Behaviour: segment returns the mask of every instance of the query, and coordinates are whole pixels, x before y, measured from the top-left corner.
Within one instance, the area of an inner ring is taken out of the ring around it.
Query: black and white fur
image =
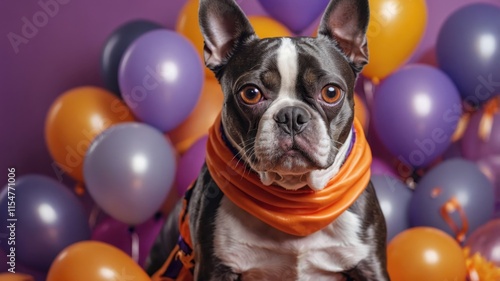
[[[200,0],[200,25],[205,41],[205,63],[214,72],[222,87],[225,97],[222,115],[223,128],[227,139],[238,152],[237,157],[246,164],[250,172],[256,172],[265,185],[275,184],[290,190],[300,189],[306,185],[315,190],[321,190],[338,171],[346,157],[351,140],[354,111],[353,89],[357,76],[368,60],[365,34],[369,18],[368,0],[332,0],[325,12],[316,38],[306,37],[259,39],[240,8],[231,0]],[[189,208],[191,232],[196,254],[195,281],[236,280],[250,281],[255,280],[371,280],[384,281],[389,279],[386,269],[386,226],[371,183],[353,205],[329,226],[306,237],[299,237],[284,233],[262,222],[238,207],[223,195],[212,179],[205,166],[195,185]],[[178,235],[177,222],[179,206],[168,220],[154,247],[148,260],[148,270],[151,274],[161,266],[176,243]],[[342,97],[336,104],[327,104],[321,97],[321,90],[328,85],[335,85],[342,91]],[[246,104],[238,94],[248,86],[259,90],[264,97],[256,104]]]

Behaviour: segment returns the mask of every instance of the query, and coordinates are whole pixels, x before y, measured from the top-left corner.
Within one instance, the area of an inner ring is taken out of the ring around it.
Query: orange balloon
[[[370,58],[369,63],[363,70],[363,75],[377,81],[387,76],[400,67],[411,55],[418,45],[423,35],[426,28],[427,16],[426,0],[369,0],[370,12],[370,20],[367,32],[368,46],[369,54]]]
[[[222,90],[217,80],[208,79],[206,80],[199,100],[195,108],[188,118],[176,128],[168,133],[168,135],[174,146],[180,154],[184,153],[197,139],[208,133],[208,130],[212,125],[215,119],[222,109],[223,101],[224,100]]]
[[[33,281],[35,280],[32,276],[24,274],[18,273],[16,272],[15,274],[11,273],[1,273],[0,276],[0,281]]]
[[[363,100],[356,94],[354,94],[354,99],[355,107],[354,109],[356,118],[359,120],[365,132],[367,132],[369,121],[369,114],[366,106]]]
[[[466,277],[466,262],[461,247],[451,236],[440,230],[429,227],[417,227],[406,230],[394,237],[389,244],[387,249],[388,269],[392,281],[442,281],[446,280],[455,281],[464,281]]]
[[[255,32],[259,38],[283,37],[290,37],[294,35],[282,24],[271,18],[263,16],[249,16],[248,18],[250,22],[253,27]]]
[[[71,245],[64,249],[56,258],[53,262],[48,273],[47,281],[108,281],[123,280],[146,281],[152,281],[149,277],[138,264],[131,259],[127,254],[115,247],[102,242],[92,241],[83,241]]]
[[[184,6],[181,11],[176,24],[176,31],[183,35],[192,43],[199,54],[203,64],[204,64],[204,40],[201,32],[199,26],[198,16],[199,4],[199,0],[188,0]],[[209,69],[205,67],[205,74],[206,78],[216,79],[214,73]]]
[[[134,118],[128,108],[119,98],[107,91],[97,87],[88,86],[73,89],[66,92],[59,96],[54,102],[50,108],[46,118],[45,129],[45,138],[50,153],[53,159],[62,170],[68,173],[75,179],[79,181],[83,181],[82,167],[85,154],[92,140],[100,133],[112,125],[118,123],[123,122],[134,121]]]

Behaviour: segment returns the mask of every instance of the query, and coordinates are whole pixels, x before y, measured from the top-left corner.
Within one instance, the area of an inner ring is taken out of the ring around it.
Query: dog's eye
[[[257,87],[253,86],[246,86],[239,92],[240,96],[245,103],[250,105],[257,104],[262,98],[262,94],[260,90]]]
[[[323,88],[321,92],[321,96],[324,101],[329,104],[334,104],[338,102],[342,97],[342,90],[336,85],[332,84],[328,84]]]

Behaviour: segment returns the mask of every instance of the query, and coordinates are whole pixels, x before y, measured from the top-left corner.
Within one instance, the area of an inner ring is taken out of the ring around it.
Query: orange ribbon
[[[466,247],[463,250],[466,261],[467,273],[470,281],[496,281],[500,280],[500,267],[496,267],[494,263],[489,261],[485,258],[479,253],[471,253],[470,248]]]
[[[468,112],[467,112],[463,114],[459,120],[457,127],[454,133],[451,138],[452,142],[455,142],[461,139],[463,136],[465,132],[467,127],[470,120],[471,114]]]
[[[478,129],[478,134],[481,140],[485,142],[489,140],[491,133],[493,125],[494,119],[494,115],[500,112],[500,96],[498,96],[493,98],[485,104],[484,109],[483,115],[481,118]]]
[[[465,241],[465,237],[469,227],[467,218],[466,214],[459,201],[454,197],[453,197],[443,204],[440,209],[440,213],[444,220],[450,227],[455,234],[456,240],[460,243]],[[458,226],[451,217],[451,213],[458,212],[461,222],[461,227]]]
[[[219,116],[210,131],[207,146],[207,166],[213,179],[227,198],[244,210],[271,226],[288,234],[299,236],[305,236],[315,232],[325,227],[335,220],[341,213],[348,209],[365,189],[370,179],[371,152],[367,143],[360,122],[355,120],[354,127],[356,135],[356,140],[348,157],[338,173],[331,179],[323,190],[315,191],[308,187],[297,190],[287,190],[281,187],[272,185],[268,186],[262,184],[257,174],[253,172],[249,172],[248,168],[235,157],[222,138],[220,120]]]

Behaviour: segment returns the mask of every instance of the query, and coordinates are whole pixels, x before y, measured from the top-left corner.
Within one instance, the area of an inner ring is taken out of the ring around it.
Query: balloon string
[[[489,140],[491,133],[493,125],[494,117],[494,115],[500,111],[500,97],[495,97],[484,106],[484,113],[482,117],[481,118],[478,129],[478,134],[481,140],[485,141],[485,142]]]
[[[468,230],[468,221],[465,212],[462,207],[458,200],[454,197],[449,200],[443,204],[443,205],[440,209],[440,213],[445,221],[451,228],[456,235],[456,240],[460,243],[465,242],[465,236]],[[461,228],[455,223],[451,217],[451,213],[458,212],[462,224]]]
[[[99,206],[96,204],[94,204],[90,213],[88,222],[91,229],[93,229],[95,226],[96,225],[98,216],[101,210]]]
[[[139,262],[139,236],[135,230],[135,228],[131,227],[129,230],[131,237],[131,256],[133,260],[137,263]]]
[[[74,191],[75,192],[77,196],[82,197],[85,195],[85,188],[83,183],[82,182],[78,182],[75,186]]]

